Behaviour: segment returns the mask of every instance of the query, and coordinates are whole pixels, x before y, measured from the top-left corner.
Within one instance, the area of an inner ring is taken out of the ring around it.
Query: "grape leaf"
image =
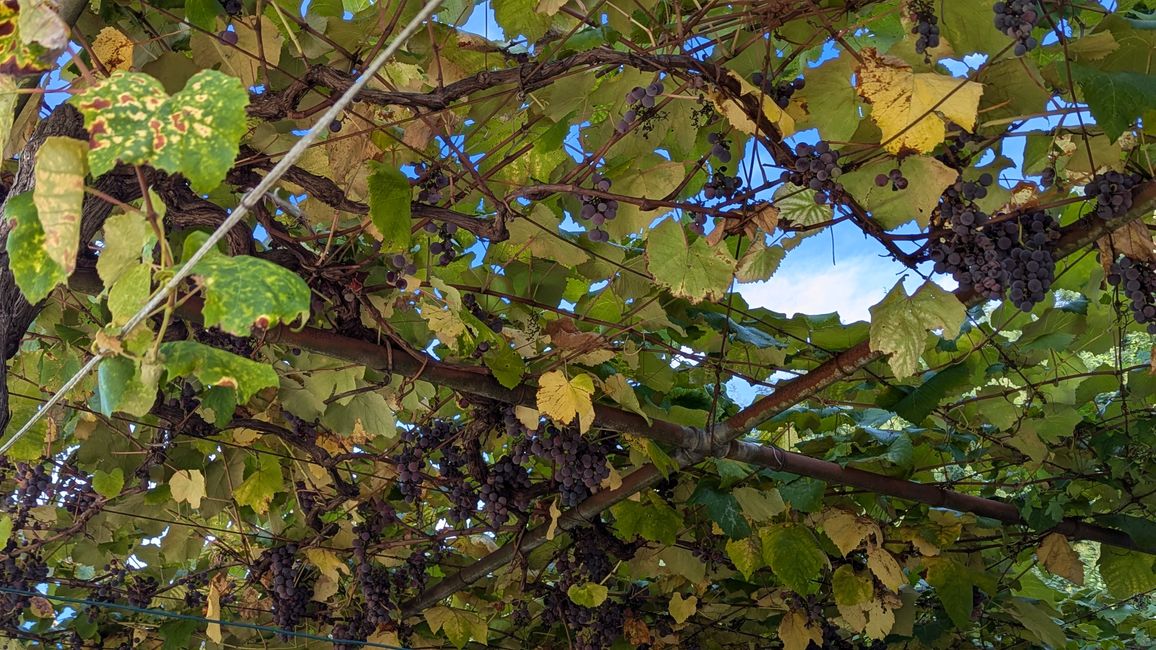
[[[1051,573],[1065,578],[1078,585],[1084,585],[1084,566],[1077,553],[1069,544],[1065,536],[1058,533],[1052,533],[1045,536],[1037,549],[1037,557],[1044,568]]]
[[[748,581],[754,572],[761,564],[761,552],[754,537],[748,537],[741,539],[728,539],[725,545],[725,549],[728,557],[744,577]]]
[[[676,592],[671,597],[668,607],[668,611],[676,623],[681,625],[694,615],[697,610],[698,599],[694,595],[684,598],[680,593]]]
[[[1072,65],[1072,76],[1079,84],[1092,115],[1114,143],[1123,132],[1131,128],[1137,119],[1156,104],[1156,76],[1131,72],[1104,72],[1085,65]]]
[[[270,365],[253,361],[220,349],[192,341],[174,341],[160,345],[160,355],[170,378],[193,376],[205,386],[220,386],[235,390],[240,404],[244,404],[258,391],[279,385],[278,375]]]
[[[764,560],[778,579],[795,592],[805,595],[815,593],[819,590],[821,573],[830,566],[827,556],[820,548],[811,531],[801,526],[790,524],[782,524],[761,529],[760,534]]]
[[[784,650],[805,650],[813,644],[818,647],[823,646],[823,634],[821,626],[810,622],[805,612],[800,610],[791,610],[784,614],[778,628],[779,639],[783,642]]]
[[[28,301],[34,304],[42,300],[57,286],[65,282],[69,276],[62,267],[46,254],[46,238],[33,199],[32,191],[9,197],[5,209],[5,217],[13,223],[6,242],[6,251],[9,257],[9,266],[17,285]]]
[[[845,564],[838,567],[832,574],[832,592],[837,605],[841,606],[856,605],[869,601],[873,598],[874,590],[872,578],[868,573],[858,572],[849,564]]]
[[[590,608],[599,606],[606,600],[609,591],[607,587],[593,582],[588,582],[581,585],[577,584],[571,585],[567,590],[567,594],[571,601],[581,606]]]
[[[592,398],[594,391],[593,381],[589,375],[581,373],[569,380],[561,371],[550,371],[540,377],[536,400],[538,410],[543,414],[553,419],[560,424],[570,424],[577,416],[581,432],[586,432],[592,424],[594,413]]]
[[[43,45],[40,39],[47,40],[51,44],[58,43],[59,31],[50,29],[43,32],[37,23],[43,24],[44,15],[37,19],[35,15],[37,11],[52,11],[41,1],[26,12],[20,10],[29,4],[16,2],[4,3],[0,8],[0,75],[19,75],[36,73],[51,69],[55,52],[60,48]],[[64,26],[64,44],[67,44],[67,26]],[[29,29],[34,30],[29,35],[23,32]],[[63,24],[57,16],[58,28]]]
[[[966,316],[965,309],[956,297],[931,281],[926,282],[908,298],[901,279],[880,303],[870,308],[871,318],[870,333],[871,349],[890,355],[889,362],[896,377],[908,377],[916,371],[929,329],[942,328],[946,337],[955,337]]]
[[[688,242],[683,228],[673,219],[668,219],[650,232],[646,252],[648,269],[658,283],[666,287],[677,297],[683,297],[695,302],[720,299],[734,278],[737,261],[722,247],[711,248],[703,237],[696,238],[693,242]]]
[[[933,73],[913,73],[910,65],[900,59],[880,54],[870,47],[860,52],[863,62],[857,69],[859,94],[872,105],[871,117],[881,130],[885,149],[894,154],[905,152],[929,153],[945,140],[947,120],[969,131],[974,127],[980,98],[983,92],[982,84]]]
[[[92,487],[97,493],[106,498],[112,498],[118,496],[123,488],[125,483],[124,472],[120,467],[115,467],[109,473],[102,470],[96,470],[93,475],[92,482]]]
[[[175,501],[188,503],[194,509],[200,508],[201,501],[206,495],[205,478],[200,470],[177,470],[169,480],[170,493]]]
[[[371,172],[368,178],[368,192],[369,212],[373,223],[381,237],[383,252],[406,251],[410,248],[412,219],[411,214],[411,206],[412,192],[409,180],[401,171],[389,165],[371,162],[370,166]]]
[[[871,163],[842,176],[840,180],[850,194],[858,200],[885,229],[892,230],[914,219],[921,227],[926,228],[944,190],[956,181],[959,172],[928,156],[907,156],[898,165],[892,160],[884,160]],[[894,190],[890,181],[882,188],[875,184],[876,175],[886,175],[894,168],[900,169],[909,184],[904,190]]]
[[[97,260],[97,271],[105,287],[112,287],[122,272],[140,264],[145,247],[150,247],[155,240],[153,233],[143,215],[135,213],[121,213],[110,217],[105,221],[103,238],[104,245]]]
[[[254,325],[266,329],[279,324],[309,319],[311,292],[300,276],[278,265],[250,256],[229,257],[213,250],[196,265],[193,274],[201,277],[205,300],[202,312],[206,326],[218,326],[223,330],[237,336],[248,336]],[[194,231],[185,241],[184,256],[187,260],[209,235]]]
[[[1135,595],[1156,589],[1156,555],[1103,545],[1101,547],[1098,568],[1109,593],[1115,598],[1120,599],[1130,598]]]
[[[115,411],[137,416],[144,416],[149,412],[155,402],[159,376],[158,368],[149,364],[144,364],[122,356],[104,358],[100,363],[97,370],[101,413],[110,417]]]
[[[72,100],[83,115],[90,137],[90,163],[93,175],[99,175],[111,169],[118,160],[130,164],[151,163],[167,171],[185,174],[195,191],[205,193],[219,185],[236,158],[240,138],[247,130],[245,110],[249,95],[236,79],[215,71],[204,70],[191,77],[182,90],[169,98],[159,80],[141,73],[116,72]]]
[[[268,454],[260,454],[257,459],[257,465],[237,488],[234,493],[234,499],[239,505],[251,507],[255,512],[264,513],[268,511],[269,505],[274,495],[282,490],[283,478],[279,457]]]
[[[943,557],[927,558],[928,567],[926,580],[935,590],[949,617],[958,628],[965,629],[970,625],[973,606],[973,583],[971,571],[954,559]]]

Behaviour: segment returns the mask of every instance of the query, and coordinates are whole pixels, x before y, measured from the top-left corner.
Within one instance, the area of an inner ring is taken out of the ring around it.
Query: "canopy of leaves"
[[[0,4],[0,239],[0,425],[0,636],[10,648],[849,648],[1148,648],[1156,637],[1156,347],[1156,248],[1153,244],[1156,20],[1143,2],[855,0],[720,2],[709,0],[444,0],[301,155],[289,151],[422,10],[419,0],[30,2]],[[866,322],[841,314],[780,313],[759,305],[768,290],[786,310],[857,284],[845,265],[821,269],[802,249],[825,246],[845,260],[847,236],[890,273]],[[192,256],[242,205],[244,214],[198,262]],[[775,281],[802,267],[806,281],[785,290]]]

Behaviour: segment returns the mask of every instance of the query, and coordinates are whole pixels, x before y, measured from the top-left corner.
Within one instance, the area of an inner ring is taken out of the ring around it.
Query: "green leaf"
[[[184,89],[172,96],[154,118],[162,125],[152,133],[155,149],[154,164],[164,170],[182,174],[189,179],[193,191],[206,193],[216,188],[233,165],[239,150],[239,140],[247,131],[245,108],[250,96],[238,79],[216,71],[204,70],[190,78]]]
[[[711,478],[699,482],[695,491],[689,499],[689,503],[701,504],[705,506],[710,517],[723,531],[729,538],[738,538],[745,537],[751,533],[751,529],[740,513],[739,503],[732,493],[719,490],[719,483]]]
[[[276,264],[250,256],[228,257],[214,250],[209,252],[195,267],[194,274],[201,276],[205,299],[202,313],[206,326],[218,326],[223,330],[237,336],[249,336],[254,325],[266,329],[281,323],[308,320],[311,294],[309,288],[299,276]],[[184,258],[188,258],[209,236],[203,232],[193,232],[185,241]]]
[[[0,547],[4,547],[11,537],[13,529],[13,523],[11,517],[6,514],[4,515],[0,515]]]
[[[1067,646],[1067,639],[1061,627],[1046,610],[1043,604],[1022,598],[1014,598],[1011,603],[1016,615],[1017,620],[1044,644],[1056,648],[1063,648]]]
[[[819,590],[822,571],[830,566],[826,555],[821,549],[811,531],[801,526],[792,524],[782,524],[761,529],[760,534],[764,560],[778,579],[789,588],[798,593],[805,595],[815,593]]]
[[[84,117],[90,136],[90,165],[95,176],[112,169],[118,160],[130,164],[153,164],[167,171],[185,174],[195,192],[206,193],[218,186],[234,162],[239,149],[240,138],[247,131],[245,110],[249,95],[238,79],[217,71],[203,70],[189,79],[184,89],[169,98],[159,80],[141,73],[115,72],[107,79],[91,87],[73,100]]]
[[[1140,118],[1145,111],[1150,111],[1156,104],[1156,76],[1131,72],[1105,72],[1083,65],[1072,65],[1072,75],[1083,91],[1083,98],[1096,121],[1110,138],[1113,143]]]
[[[107,79],[93,86],[72,100],[85,118],[85,124],[90,136],[89,162],[93,176],[99,176],[112,169],[118,160],[131,164],[145,164],[151,161],[154,146],[148,122],[156,115],[168,97],[159,81],[145,74],[135,73],[115,72]]]
[[[659,284],[668,288],[674,296],[686,298],[696,303],[705,300],[720,300],[735,277],[736,262],[723,247],[711,247],[702,236],[689,243],[682,227],[675,219],[667,219],[649,234],[646,251],[649,270]]]
[[[958,629],[970,628],[973,606],[973,578],[971,570],[953,559],[941,557],[927,559],[928,566],[926,580],[935,590],[947,613]]]
[[[1124,599],[1156,589],[1156,555],[1101,545],[1098,567],[1099,571],[1111,596],[1117,599]]]
[[[782,183],[774,194],[774,204],[780,211],[779,217],[781,222],[799,226],[810,226],[830,221],[833,217],[833,210],[829,204],[820,204],[815,201],[816,191],[808,188],[804,188],[788,183]]]
[[[105,472],[101,470],[96,470],[93,475],[92,482],[93,489],[99,494],[107,498],[113,498],[119,495],[123,488],[125,483],[123,470],[119,467],[115,467],[111,472]]]
[[[257,459],[257,465],[237,488],[234,493],[234,499],[240,506],[247,506],[259,513],[267,512],[270,502],[275,494],[282,491],[283,481],[280,459],[276,456],[268,454],[260,454]]]
[[[368,178],[369,212],[373,223],[382,237],[382,250],[387,252],[408,251],[410,247],[412,219],[411,211],[412,191],[409,180],[400,170],[385,164],[371,162],[369,166],[372,171]]]
[[[567,594],[572,602],[581,606],[590,608],[597,607],[605,601],[608,595],[608,588],[600,584],[591,582],[587,582],[581,585],[573,584],[568,588]]]
[[[740,487],[733,490],[734,496],[740,505],[745,516],[754,522],[765,522],[785,511],[785,504],[778,490],[773,488],[759,489],[748,487]]]
[[[743,254],[739,260],[736,270],[736,279],[740,282],[757,282],[766,280],[774,275],[785,256],[786,251],[781,245],[767,246],[763,239],[757,239]]]
[[[150,411],[156,399],[159,374],[153,366],[144,366],[130,358],[117,356],[103,359],[99,364],[97,372],[100,410],[107,417],[118,411],[136,416],[144,416]]]
[[[102,240],[104,244],[97,260],[97,271],[105,287],[111,287],[123,272],[141,263],[143,253],[152,247],[155,238],[149,225],[142,215],[135,213],[122,213],[111,216],[105,221]]]
[[[0,148],[5,147],[9,139],[15,116],[15,109],[19,96],[17,92],[18,88],[14,77],[10,75],[0,75]]]
[[[972,374],[972,368],[966,363],[960,363],[940,370],[925,379],[912,391],[900,400],[888,408],[912,423],[919,424],[934,410],[946,395],[968,385]]]
[[[68,275],[63,268],[47,255],[44,231],[38,216],[31,191],[9,197],[5,209],[5,216],[13,225],[6,242],[6,251],[9,257],[9,266],[18,287],[29,302],[35,304],[44,299],[54,288],[67,280]]]
[[[729,558],[745,579],[749,580],[751,576],[762,564],[762,559],[758,543],[753,536],[741,539],[728,539],[725,545],[725,549]]]
[[[235,390],[240,404],[244,404],[258,391],[279,385],[278,375],[270,365],[250,360],[223,350],[192,341],[176,341],[160,345],[160,356],[170,379],[192,376],[205,386],[219,386]]]
[[[838,567],[832,575],[832,593],[837,604],[841,606],[850,606],[871,601],[874,596],[873,577],[866,571],[857,572],[850,564],[845,564]]]
[[[951,338],[957,334],[966,316],[964,307],[955,296],[930,281],[924,283],[912,296],[908,297],[900,279],[880,304],[871,307],[870,341],[872,350],[890,355],[889,363],[896,377],[906,377],[915,373],[926,339],[928,330],[942,328],[946,337]]]
[[[485,644],[488,634],[488,627],[483,619],[475,613],[439,606],[425,611],[425,617],[431,631],[436,634],[439,630],[443,631],[452,643],[458,648],[462,648],[472,639]]]
[[[873,219],[878,222],[887,230],[892,230],[914,220],[924,229],[928,226],[931,214],[937,205],[944,190],[955,182],[960,173],[929,156],[909,156],[897,165],[894,160],[887,159],[874,162],[842,176],[840,181],[851,195],[855,198],[870,212]],[[886,174],[897,166],[909,183],[904,190],[894,190],[889,182],[885,187],[876,186],[875,179],[878,174]]]
[[[117,326],[124,325],[147,301],[151,293],[151,268],[146,264],[138,264],[122,273],[109,290],[108,301],[108,306],[111,316],[111,324]]]
[[[538,12],[538,0],[493,0],[492,5],[495,20],[505,33],[506,38],[513,40],[517,35],[524,35],[531,43],[543,37],[551,22],[550,18]]]
[[[359,429],[372,437],[383,437],[389,440],[396,437],[396,423],[394,411],[384,396],[377,392],[363,392],[354,396],[342,405],[341,401],[330,404],[321,420],[324,425],[340,435],[351,436],[357,434]]]
[[[503,340],[495,344],[491,344],[490,348],[483,356],[483,361],[501,385],[511,390],[519,385],[526,370],[525,363],[520,355]]]
[[[828,141],[841,142],[850,141],[857,129],[861,118],[858,109],[859,102],[857,92],[851,84],[853,73],[854,59],[842,51],[839,56],[812,70],[807,70],[805,87],[794,95],[793,99],[797,100],[808,115],[796,124],[799,131],[817,127],[822,138]]]
[[[648,540],[670,545],[674,544],[683,526],[682,516],[664,503],[652,501],[648,504],[627,500],[613,506],[611,511],[615,518],[617,528],[622,537],[628,541],[633,540],[636,535]]]
[[[216,0],[185,0],[184,4],[185,12],[185,18],[190,24],[205,30],[214,31],[216,27],[216,17],[223,13],[221,3]]]
[[[58,136],[50,136],[44,140],[36,156],[33,198],[45,236],[45,251],[52,260],[70,274],[75,267],[77,251],[79,243],[82,206],[84,195],[88,145],[84,141]]]

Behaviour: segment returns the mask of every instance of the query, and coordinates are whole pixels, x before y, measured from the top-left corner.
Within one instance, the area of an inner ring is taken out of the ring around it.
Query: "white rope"
[[[124,336],[142,322],[167,299],[190,274],[195,266],[259,201],[305,152],[317,138],[344,110],[399,48],[420,28],[421,24],[435,12],[443,0],[430,0],[383,51],[369,63],[349,88],[335,101],[267,174],[258,185],[244,195],[238,207],[214,230],[203,244],[172,277],[118,332],[118,338]],[[71,378],[7,441],[0,445],[0,455],[4,454],[43,417],[46,412],[57,403],[90,372],[106,354],[102,351],[97,353]]]

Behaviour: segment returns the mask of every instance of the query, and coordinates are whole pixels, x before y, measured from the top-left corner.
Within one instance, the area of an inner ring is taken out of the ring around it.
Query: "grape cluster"
[[[43,465],[38,464],[30,465],[24,462],[19,462],[16,467],[14,496],[16,503],[16,512],[13,518],[13,529],[24,528],[28,521],[28,516],[31,510],[41,504],[41,500],[51,500],[55,492],[55,487],[51,477]]]
[[[777,81],[764,75],[761,71],[757,71],[752,74],[751,80],[756,86],[760,87],[766,96],[770,98],[781,108],[787,108],[794,93],[805,88],[805,80],[801,77],[791,80]]]
[[[896,167],[886,174],[878,174],[874,180],[876,186],[880,187],[884,187],[890,184],[894,192],[908,188],[908,180],[903,175],[902,171]]]
[[[389,574],[385,569],[372,563],[369,548],[375,539],[380,536],[386,524],[396,519],[396,514],[388,503],[376,499],[371,503],[363,503],[358,509],[364,520],[354,526],[352,547],[355,567],[355,576],[366,605],[366,619],[373,625],[387,625],[392,621],[388,613],[392,611],[394,602]]]
[[[467,480],[467,476],[463,469],[467,463],[466,457],[462,450],[454,446],[450,445],[442,448],[440,460],[437,464],[443,485],[447,486],[447,496],[451,505],[446,517],[453,523],[464,523],[476,512],[479,496]]]
[[[304,571],[297,561],[297,545],[290,543],[269,549],[262,557],[261,564],[267,566],[271,576],[271,592],[275,625],[286,630],[294,629],[305,615],[312,595],[311,574]]]
[[[419,178],[418,184],[419,190],[418,201],[432,204],[440,202],[443,198],[443,192],[450,184],[449,178],[440,167],[429,168],[424,162],[414,166]]]
[[[780,178],[780,182],[789,182],[797,186],[809,188],[815,191],[815,202],[821,204],[837,200],[843,195],[844,189],[837,179],[841,176],[842,170],[838,163],[840,152],[831,149],[827,142],[820,141],[813,145],[799,142],[794,151],[796,158],[791,169],[783,171]]]
[[[614,644],[622,635],[626,611],[621,605],[608,601],[594,608],[577,605],[566,594],[570,586],[594,580],[592,576],[605,571],[606,576],[610,570],[600,566],[597,573],[591,572],[591,567],[584,565],[591,554],[598,555],[598,550],[591,548],[590,542],[598,543],[603,537],[590,528],[575,532],[575,543],[584,545],[581,558],[576,556],[573,560],[565,554],[555,559],[554,566],[559,575],[556,584],[548,587],[542,586],[537,587],[543,594],[544,610],[540,616],[546,625],[562,624],[568,629],[573,648],[585,650],[604,650]],[[610,567],[610,561],[603,550],[599,563]]]
[[[1025,312],[1030,312],[1033,306],[1044,299],[1054,280],[1055,262],[1053,255],[1054,245],[1060,234],[1058,222],[1044,210],[1033,210],[1012,221],[1006,221],[996,224],[992,237],[996,238],[997,248],[1006,251],[1001,263],[1007,276],[1008,296],[1012,303]]]
[[[186,608],[195,609],[203,608],[207,601],[206,595],[201,591],[208,583],[210,576],[209,571],[199,571],[187,574],[182,582],[185,588],[184,601]]]
[[[943,153],[935,155],[936,159],[948,166],[958,170],[967,165],[970,157],[967,153],[968,146],[984,142],[984,137],[970,132],[953,123],[948,123],[948,129],[954,134],[945,141]]]
[[[235,46],[239,41],[239,36],[236,31],[225,29],[217,33],[218,40],[225,46]],[[236,2],[236,3],[239,8],[240,2]]]
[[[1148,334],[1156,334],[1156,268],[1151,264],[1123,255],[1112,263],[1107,279],[1111,285],[1122,288],[1129,299],[1132,313],[1137,323],[1146,324]]]
[[[239,15],[243,9],[242,0],[221,0],[222,7],[228,15],[233,16]]]
[[[410,261],[405,254],[397,253],[389,257],[389,270],[387,270],[385,278],[387,284],[399,290],[404,291],[408,285],[405,275],[414,275],[417,271],[416,265]]]
[[[479,496],[484,504],[484,510],[491,518],[491,525],[496,527],[507,521],[511,509],[525,510],[529,504],[528,491],[531,486],[530,477],[526,469],[514,461],[513,457],[505,456],[488,468],[485,479],[480,488]]]
[[[197,328],[193,337],[199,342],[212,347],[230,352],[243,357],[250,357],[254,350],[253,340],[248,337],[235,336],[224,331],[217,327]]]
[[[696,234],[703,235],[705,231],[705,227],[707,220],[706,214],[699,212],[690,212],[689,215],[691,218],[690,230]]]
[[[704,198],[709,200],[719,198],[726,200],[731,200],[740,190],[743,183],[742,179],[735,176],[730,176],[726,174],[727,168],[723,166],[714,171],[709,179],[704,185],[703,192]]]
[[[126,595],[129,604],[139,608],[147,608],[158,591],[159,585],[158,580],[151,576],[136,576],[134,580],[127,586]]]
[[[57,490],[61,503],[65,510],[74,516],[78,515],[90,509],[97,502],[98,496],[92,486],[86,474],[82,474],[73,464],[62,464],[58,470],[60,478]]]
[[[706,535],[692,547],[692,554],[704,563],[709,571],[713,573],[718,567],[727,565],[727,557],[722,547],[716,541],[713,536]]]
[[[1042,170],[1040,175],[1041,179],[1040,183],[1044,187],[1046,187],[1054,185],[1057,178],[1057,173],[1054,166],[1049,166]]]
[[[987,196],[987,189],[995,180],[986,172],[976,181],[958,181],[944,192],[938,211],[937,223],[943,231],[932,242],[930,254],[936,273],[950,273],[964,290],[971,290],[988,299],[999,299],[1007,290],[1010,301],[1025,312],[1045,297],[1054,279],[1054,249],[1060,233],[1057,221],[1043,210],[1032,210],[1011,218],[993,222],[973,201]]]
[[[462,305],[476,318],[486,325],[493,333],[501,333],[504,324],[502,318],[498,315],[487,311],[478,303],[477,298],[474,294],[466,294],[462,296]]]
[[[113,603],[117,602],[119,595],[124,592],[123,588],[127,577],[127,570],[114,559],[104,566],[105,574],[91,591],[90,596],[90,601]]]
[[[360,616],[334,624],[331,635],[334,640],[334,650],[347,650],[364,646],[348,642],[355,641],[365,641],[374,631],[376,626],[371,621],[369,616]]]
[[[605,445],[588,440],[574,427],[558,427],[551,423],[546,425],[540,435],[535,435],[528,440],[528,454],[551,461],[554,466],[554,481],[558,484],[562,503],[567,506],[574,506],[597,490],[602,481],[609,476],[609,467],[607,463],[607,449]]]
[[[579,212],[579,217],[584,220],[589,221],[594,227],[588,231],[588,236],[591,241],[598,242],[608,241],[609,235],[602,227],[606,221],[610,221],[616,218],[619,205],[617,200],[590,195],[584,195],[582,206]],[[612,184],[610,180],[601,174],[595,174],[593,178],[594,188],[601,192],[608,192]]]
[[[1105,220],[1122,215],[1131,209],[1133,202],[1132,191],[1143,180],[1139,174],[1126,174],[1115,171],[1109,171],[1103,174],[1097,175],[1084,187],[1084,195],[1089,199],[1096,198],[1096,204],[1094,211],[1097,216]]]
[[[456,259],[458,255],[453,237],[457,230],[456,224],[446,223],[439,225],[429,221],[424,227],[426,232],[437,236],[439,240],[431,242],[429,249],[432,255],[438,256],[437,263],[441,266],[447,266]]]
[[[718,132],[712,132],[707,134],[707,140],[712,146],[710,154],[724,164],[731,162],[732,156],[728,141],[723,138]]]
[[[0,551],[0,585],[10,591],[0,592],[0,625],[6,628],[13,628],[17,626],[24,608],[27,607],[30,597],[16,592],[32,592],[48,575],[47,565],[37,556],[20,552],[11,539]]]
[[[930,61],[930,56],[926,54],[926,50],[937,48],[940,43],[940,29],[938,25],[938,19],[934,12],[931,0],[912,0],[908,6],[909,11],[915,21],[911,34],[917,34],[914,52],[925,55],[925,61]]]
[[[437,419],[427,426],[416,426],[404,431],[402,435],[403,448],[397,459],[395,467],[398,474],[397,482],[400,491],[407,501],[414,504],[419,496],[426,459],[457,433],[458,428],[449,421]]]
[[[1016,41],[1014,52],[1016,56],[1021,56],[1037,46],[1038,42],[1032,35],[1032,31],[1039,19],[1040,9],[1037,0],[1008,0],[996,2],[993,6],[994,16],[993,21],[995,28]]]
[[[615,128],[618,133],[625,133],[637,122],[643,119],[655,108],[656,98],[664,92],[664,85],[660,82],[655,82],[645,87],[635,87],[628,92],[626,96],[627,109],[620,120],[616,123]]]

